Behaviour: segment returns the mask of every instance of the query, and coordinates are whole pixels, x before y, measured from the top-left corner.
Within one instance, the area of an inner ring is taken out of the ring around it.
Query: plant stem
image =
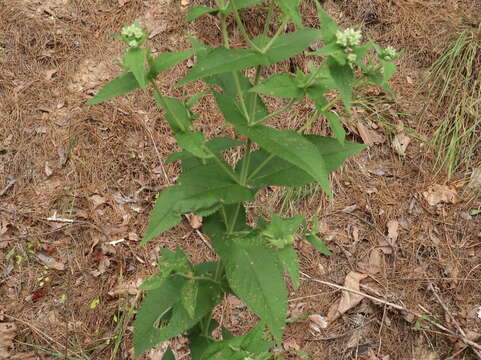
[[[287,104],[278,110],[275,111],[265,116],[259,120],[252,123],[251,126],[257,125],[258,124],[264,122],[269,119],[277,116],[291,108],[294,105],[296,101],[296,99],[291,99]]]
[[[271,154],[250,174],[247,180],[249,180],[251,179],[263,168],[276,156],[272,154]]]
[[[285,28],[287,24],[287,18],[284,17],[284,18],[280,27],[279,27],[274,35],[269,42],[264,48],[259,51],[264,54],[269,50],[280,35],[284,30],[285,32]]]
[[[236,6],[234,1],[232,1],[231,4],[234,11],[234,14],[237,25],[238,25],[242,35],[244,39],[251,47],[257,51],[261,52],[261,49],[250,39],[245,27],[240,17],[239,12]]]
[[[237,184],[242,185],[241,181],[235,174],[229,166],[224,163],[221,159],[206,146],[203,148],[210,153],[209,154],[213,156],[213,158],[232,180],[234,180]]]
[[[251,122],[251,119],[247,109],[246,103],[244,98],[244,94],[242,89],[240,85],[239,75],[237,71],[233,72],[232,73],[234,78],[234,82],[236,87],[236,89],[239,95],[240,103],[248,124],[252,123]]]
[[[267,36],[268,34],[269,27],[272,20],[272,18],[274,7],[274,1],[271,1],[269,5],[268,13],[267,16],[263,31],[263,36]]]
[[[226,16],[223,14],[221,14],[221,26],[223,35],[224,47],[228,49],[229,49],[230,45],[229,46],[228,30],[227,32]]]

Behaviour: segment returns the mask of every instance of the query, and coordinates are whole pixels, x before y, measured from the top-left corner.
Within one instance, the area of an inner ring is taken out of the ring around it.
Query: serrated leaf
[[[207,347],[202,355],[201,360],[211,360],[215,359],[224,360],[243,360],[251,357],[248,355],[256,354],[256,360],[268,359],[272,356],[265,357],[263,356],[274,344],[266,338],[266,334],[264,333],[265,323],[260,321],[255,327],[250,330],[247,334],[239,336],[232,337],[223,341],[218,341]]]
[[[108,100],[114,97],[126,94],[134,90],[139,88],[139,84],[136,79],[132,72],[126,72],[111,81],[102,87],[98,93],[85,104],[92,105],[99,104]]]
[[[156,102],[165,112],[165,117],[170,126],[174,132],[185,132],[191,124],[192,120],[190,116],[189,112],[185,105],[178,100],[174,98],[165,97],[165,96],[161,98],[157,93],[153,93]]]
[[[276,74],[265,80],[249,90],[251,92],[256,92],[268,95],[273,96],[284,98],[293,98],[297,99],[304,96],[304,90],[298,86],[296,79],[290,74]]]
[[[218,9],[204,6],[195,6],[190,9],[187,16],[186,20],[189,22],[194,20],[206,14],[216,13],[219,11]]]
[[[162,287],[152,291],[146,296],[136,317],[134,332],[134,343],[136,356],[140,356],[142,352],[183,332],[191,328],[213,309],[214,306],[222,299],[220,287],[208,281],[199,280],[199,287],[197,295],[197,301],[194,315],[191,317],[180,301],[180,290],[187,280],[177,277],[166,280]],[[157,325],[160,319],[160,326]]]
[[[180,215],[211,207],[218,203],[230,204],[245,201],[252,201],[254,192],[233,182],[218,168],[210,166],[204,171],[198,169],[189,176],[189,172],[183,174],[182,179],[186,184],[172,186],[162,191],[157,200],[151,214],[146,232],[140,244],[143,245],[161,233],[173,227],[179,223],[181,219]],[[206,182],[201,179],[201,177],[207,178],[211,177],[212,181]]]
[[[227,137],[216,137],[209,140],[206,145],[212,153],[216,154],[234,147],[239,146],[243,144],[243,142],[238,140]],[[190,158],[192,158],[192,154],[185,151],[173,153],[167,157],[166,163],[170,163],[179,160],[184,160]]]
[[[313,233],[309,233],[311,234],[305,234],[305,238],[311,243],[311,245],[321,253],[327,256],[331,256],[332,255],[332,251],[328,248],[324,241],[319,238],[318,236]]]
[[[321,32],[318,30],[310,28],[304,28],[295,32],[284,34],[278,37],[269,49],[264,55],[265,60],[267,63],[260,65],[271,65],[297,55],[307,48],[312,43],[320,38]],[[261,35],[253,39],[253,41],[258,47],[263,48],[272,39]]]
[[[298,27],[302,27],[302,19],[299,12],[299,6],[300,0],[279,0],[279,4],[284,14],[295,23]]]
[[[199,158],[204,159],[211,158],[212,154],[205,148],[206,144],[203,133],[199,132],[182,132],[176,134],[175,138],[180,146],[187,151],[193,155]]]
[[[324,42],[327,44],[332,42],[336,40],[336,33],[338,29],[338,25],[321,6],[317,0],[316,5],[319,19],[320,23],[320,28]]]
[[[145,66],[146,50],[136,47],[135,48],[131,48],[124,54],[123,59],[123,65],[127,68],[132,72],[140,87],[140,88],[144,88],[146,84],[146,78]]]
[[[321,113],[323,115],[328,119],[328,123],[331,130],[332,131],[336,138],[340,143],[342,145],[344,144],[345,140],[346,133],[345,132],[344,127],[338,115],[334,113],[326,111]]]
[[[299,272],[299,266],[298,257],[296,251],[290,245],[285,247],[277,250],[279,259],[282,265],[289,275],[292,280],[295,289],[297,290],[299,286],[299,281],[300,277]]]
[[[272,219],[271,221],[262,232],[262,235],[266,238],[268,242],[277,247],[281,248],[294,242],[294,234],[298,229],[305,221],[304,217],[299,215],[289,219],[284,219],[280,218],[277,214],[272,214]]]
[[[260,165],[265,164],[259,171],[249,178],[249,184],[255,187],[274,186],[299,186],[306,185],[315,181],[314,178],[295,165],[277,157],[273,157],[271,160],[267,161],[271,154],[264,150],[259,150],[252,153],[248,173],[252,174]],[[336,139],[314,135],[306,135],[305,138],[314,144],[321,155],[324,159],[328,173],[330,173],[334,171],[349,157],[357,153],[366,148],[365,144],[360,144],[349,142],[345,142],[343,147]]]
[[[229,285],[238,297],[245,302],[248,307],[266,323],[277,342],[281,340],[285,325],[287,308],[287,292],[283,278],[283,270],[274,249],[267,248],[260,244],[256,245],[250,240],[246,245],[245,238],[238,240],[234,237],[214,237],[211,242],[224,264]]]
[[[199,283],[194,280],[187,280],[184,284],[181,290],[181,300],[182,304],[191,318],[193,318],[195,314],[197,300],[197,296],[199,288]]]
[[[328,58],[327,62],[330,73],[335,86],[338,89],[342,99],[347,112],[349,112],[351,107],[352,97],[353,73],[351,67],[348,65],[341,65],[336,61],[330,58]]]
[[[200,57],[197,62],[182,80],[177,83],[178,87],[199,79],[226,72],[242,70],[253,66],[265,64],[264,56],[254,50],[248,49],[228,49],[224,47],[219,47],[214,49],[208,50],[208,53],[204,56]]]
[[[230,98],[219,94],[215,94],[216,101],[226,120],[234,125],[239,133],[248,137],[270,153],[279,157],[291,163],[306,172],[319,182],[324,191],[330,196],[332,195],[329,184],[328,173],[323,159],[313,144],[306,140],[302,135],[290,130],[280,130],[262,125],[246,126],[245,120],[236,107]]]
[[[168,69],[182,61],[190,57],[194,54],[194,50],[183,50],[181,51],[171,52],[167,52],[160,54],[153,58],[150,64],[151,66],[150,70],[147,76],[149,80],[156,78],[158,74]]]

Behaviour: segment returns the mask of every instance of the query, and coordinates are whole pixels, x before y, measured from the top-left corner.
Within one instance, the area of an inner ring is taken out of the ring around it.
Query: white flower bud
[[[337,31],[336,36],[337,40],[336,43],[344,47],[349,47],[356,46],[360,44],[362,39],[362,34],[361,30],[356,30],[352,28],[349,28],[343,31]]]

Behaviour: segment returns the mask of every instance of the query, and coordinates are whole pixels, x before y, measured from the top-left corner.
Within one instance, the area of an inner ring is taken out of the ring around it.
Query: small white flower
[[[384,59],[389,61],[395,59],[398,54],[395,48],[391,46],[389,46],[384,49]]]
[[[128,26],[124,27],[121,32],[122,35],[132,40],[136,39],[139,40],[144,36],[144,32],[140,26],[136,23],[133,24]]]
[[[349,63],[354,63],[357,59],[357,55],[353,53],[351,53],[347,55],[347,59]]]
[[[136,47],[138,46],[138,42],[135,40],[130,40],[128,43],[129,46],[132,47]]]
[[[362,39],[362,34],[361,30],[356,30],[352,28],[347,28],[346,30],[342,31],[338,30],[336,34],[337,39],[336,43],[344,47],[349,47],[356,46],[360,44]]]

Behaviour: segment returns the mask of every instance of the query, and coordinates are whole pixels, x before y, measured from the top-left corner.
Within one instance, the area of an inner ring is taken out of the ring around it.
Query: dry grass
[[[101,2],[90,0],[0,1],[0,193],[11,180],[16,181],[0,198],[1,312],[21,320],[13,352],[34,351],[38,359],[50,359],[53,355],[19,342],[37,345],[55,353],[83,359],[128,359],[132,350],[130,324],[119,326],[119,319],[127,314],[135,299],[119,286],[136,282],[154,271],[159,246],[184,248],[196,263],[212,257],[211,252],[185,222],[142,249],[136,249],[136,236],[141,237],[156,193],[175,178],[179,171],[175,164],[166,165],[167,180],[162,173],[162,159],[176,147],[158,109],[148,95],[140,92],[89,109],[82,105],[98,87],[120,71],[113,62],[121,55],[121,43],[112,41],[111,34],[138,18],[158,32],[151,44],[158,52],[188,47],[186,35],[191,33],[210,45],[220,45],[216,18],[206,17],[186,26],[177,3],[138,0]],[[432,281],[464,329],[481,332],[481,326],[474,314],[479,302],[481,272],[479,253],[480,216],[469,220],[463,213],[481,206],[478,200],[433,208],[425,204],[421,194],[431,184],[442,180],[432,176],[431,160],[421,145],[414,141],[403,159],[394,154],[387,143],[375,146],[353,159],[333,179],[336,200],[331,202],[318,192],[300,192],[286,199],[280,188],[262,193],[250,212],[254,215],[259,204],[270,204],[270,210],[278,210],[283,202],[286,213],[320,214],[324,235],[334,253],[329,259],[313,252],[303,241],[297,244],[302,260],[302,272],[341,284],[349,270],[360,270],[360,263],[382,239],[389,219],[402,223],[396,253],[386,256],[382,272],[372,276],[371,287],[384,297],[421,312],[420,305],[445,323],[443,310],[426,288]],[[400,101],[387,109],[376,102],[390,122],[403,124],[419,132],[425,131],[403,113],[417,114],[427,94],[413,96],[419,79],[460,27],[475,13],[476,1],[355,1],[326,2],[327,9],[345,25],[355,23],[383,45],[391,44],[405,51],[393,84]],[[415,331],[400,313],[366,301],[321,333],[311,333],[305,320],[290,325],[285,343],[313,353],[315,359],[346,359],[367,356],[361,352],[369,348],[392,359],[410,359],[416,345],[430,347],[446,357],[454,346],[449,338],[426,331]],[[324,315],[331,304],[340,297],[338,292],[304,280],[298,292],[291,292],[291,307]],[[218,309],[218,317],[240,334],[255,320],[246,310],[227,302]],[[204,98],[194,109],[201,114],[198,124],[210,137],[231,131],[220,128],[212,99]],[[182,63],[159,78],[159,86],[173,97],[182,95],[173,85],[188,69]],[[34,255],[42,252],[66,264],[64,271],[47,270],[48,282],[41,287],[38,280],[45,270]],[[310,108],[307,103],[295,108],[290,119],[277,119],[272,122],[283,127],[299,128]],[[254,33],[262,22],[262,12],[258,10],[245,14]],[[302,7],[308,22],[315,24],[314,9],[307,3]],[[48,220],[56,211],[58,217],[74,219],[74,223],[61,223]],[[349,346],[354,334],[360,335],[357,356]],[[353,203],[359,206],[353,214],[338,212]],[[317,123],[311,131],[326,134],[325,124]],[[187,90],[190,95],[202,90],[199,84],[191,84]],[[269,72],[289,69],[290,63],[274,66]],[[182,340],[174,341],[179,354],[186,351]],[[298,66],[306,66],[302,56],[295,60]],[[275,108],[279,103],[268,99],[268,107]],[[91,303],[97,298],[101,302],[92,310]],[[355,133],[349,133],[350,139],[361,140]],[[473,358],[468,351],[458,358]],[[125,239],[116,245],[104,245],[120,239]],[[94,276],[103,265],[105,272]],[[126,335],[116,338],[122,328]],[[370,118],[382,128],[379,119]],[[237,33],[236,44],[242,45]]]

